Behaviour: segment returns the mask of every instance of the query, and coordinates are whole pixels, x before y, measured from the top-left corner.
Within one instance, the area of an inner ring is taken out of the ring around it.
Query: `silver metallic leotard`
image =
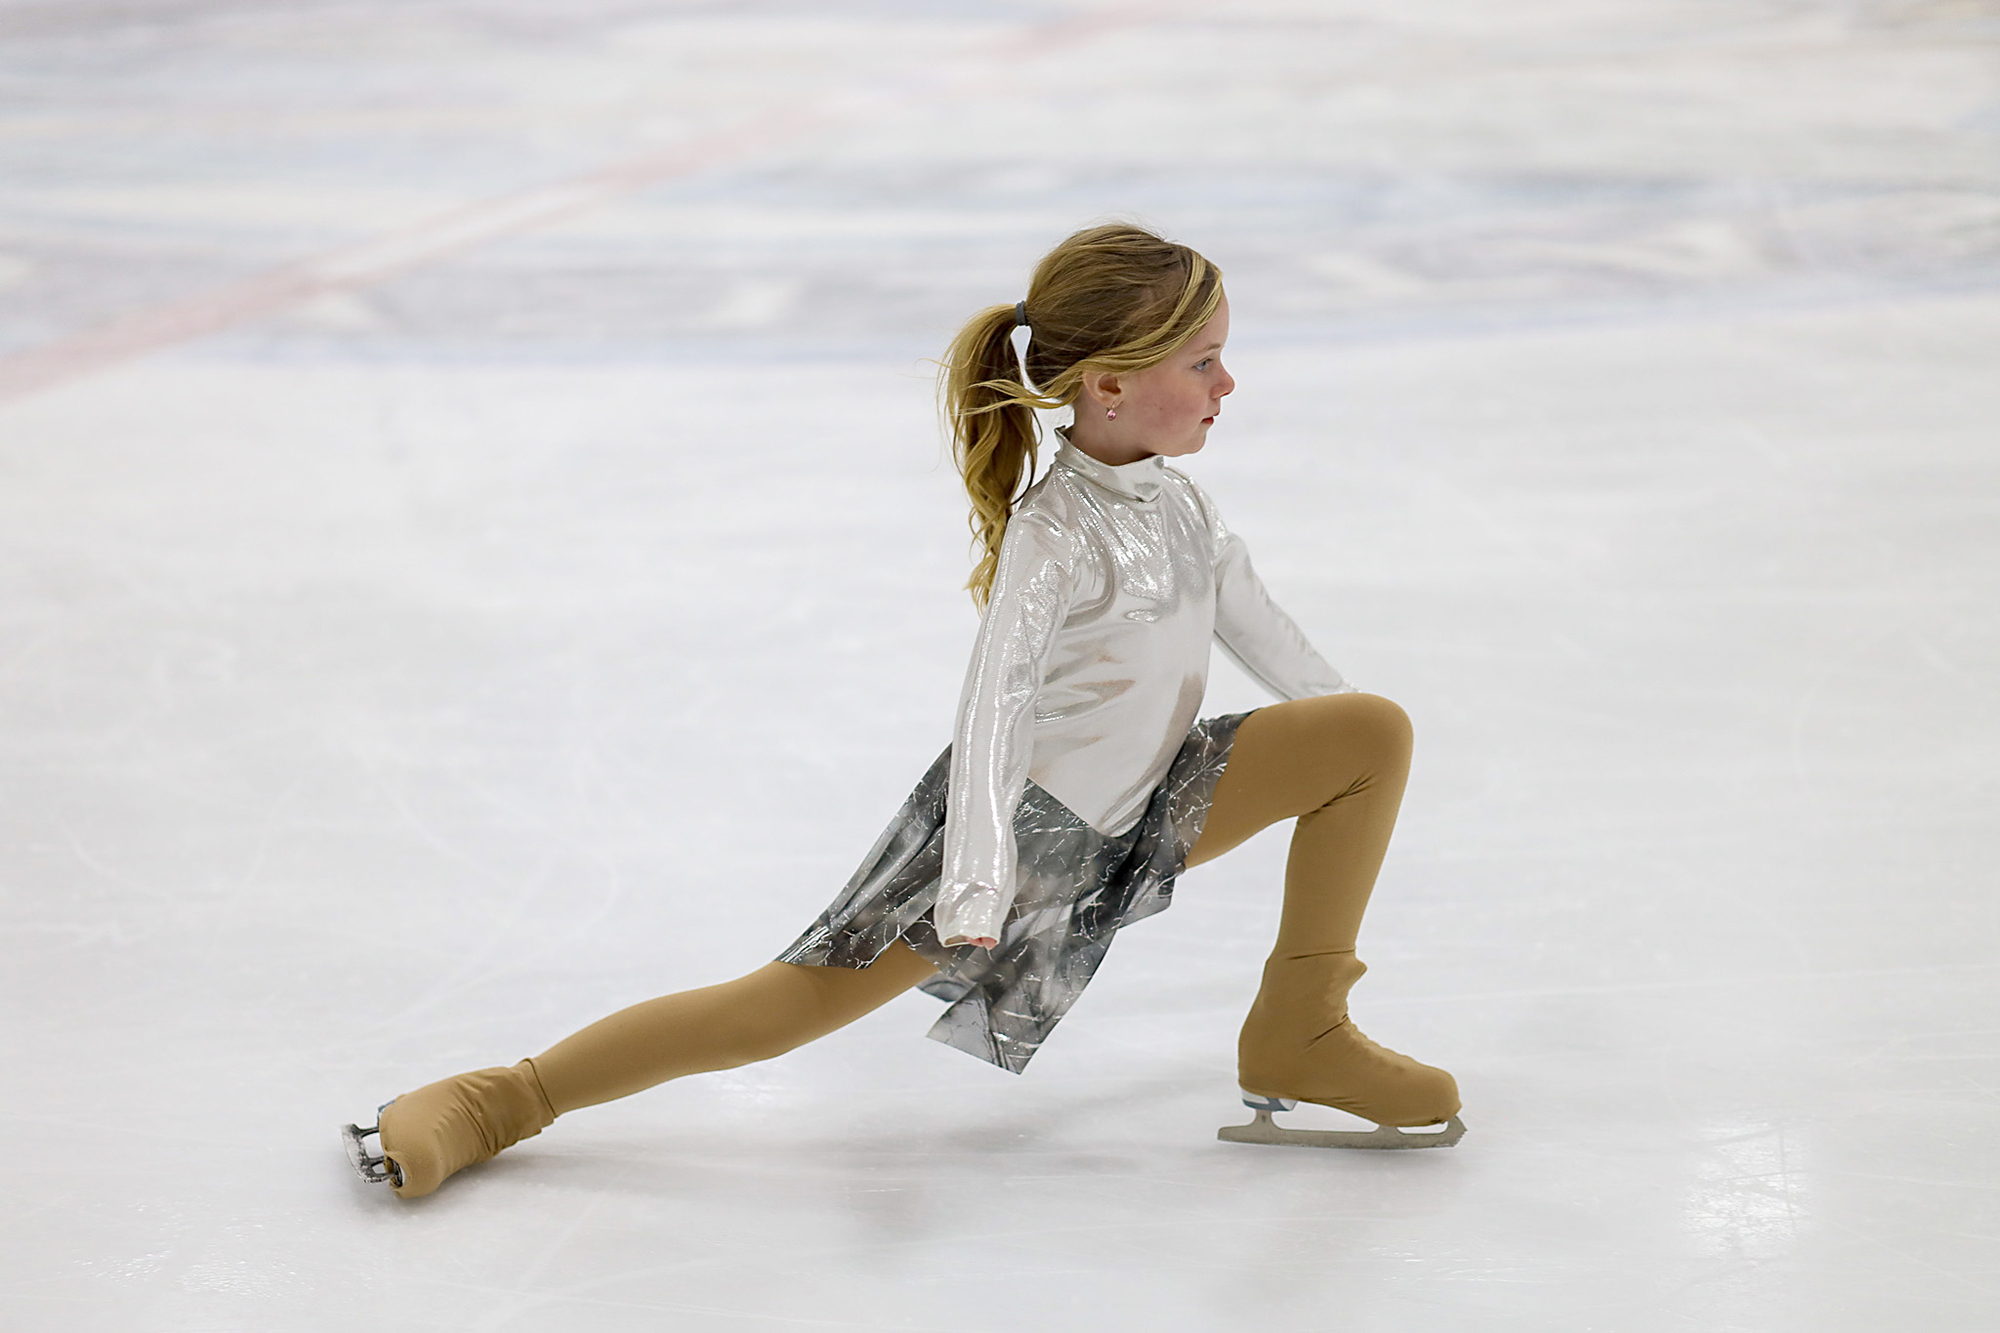
[[[1136,822],[1189,733],[1205,691],[1211,636],[1256,680],[1281,700],[1353,690],[1264,591],[1242,541],[1226,529],[1211,500],[1193,481],[1156,456],[1117,467],[1094,460],[1063,439],[1050,470],[1023,495],[1007,527],[990,601],[964,682],[954,733],[942,878],[932,921],[945,944],[998,936],[1016,894],[1014,814],[1030,778],[1097,831],[1116,836]]]

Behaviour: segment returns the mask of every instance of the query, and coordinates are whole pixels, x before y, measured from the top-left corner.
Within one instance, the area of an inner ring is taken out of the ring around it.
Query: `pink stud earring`
[[[1115,420],[1117,415],[1115,407],[1107,407],[1106,414],[1106,420]]]

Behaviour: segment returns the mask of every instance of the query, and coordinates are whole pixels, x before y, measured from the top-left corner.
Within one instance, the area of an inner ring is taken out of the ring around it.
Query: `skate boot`
[[[396,1099],[381,1108],[377,1126],[366,1129],[351,1124],[342,1130],[350,1161],[365,1181],[388,1183],[400,1197],[414,1198],[429,1194],[458,1170],[490,1158],[518,1141],[536,1135],[555,1119],[531,1063],[525,1060],[510,1068],[498,1067],[465,1074],[433,1083]],[[378,1136],[380,1154],[369,1154],[363,1141],[370,1134]]]
[[[1367,968],[1349,951],[1271,959],[1239,1040],[1239,1077],[1244,1104],[1257,1113],[1248,1125],[1222,1127],[1217,1136],[1223,1141],[1329,1147],[1414,1148],[1452,1146],[1463,1136],[1458,1090],[1452,1075],[1376,1044],[1359,1031],[1348,1016],[1347,994]],[[1294,1130],[1272,1122],[1273,1113],[1292,1110],[1299,1101],[1329,1106],[1377,1123],[1374,1131]],[[1445,1125],[1435,1133],[1402,1133],[1399,1127]]]

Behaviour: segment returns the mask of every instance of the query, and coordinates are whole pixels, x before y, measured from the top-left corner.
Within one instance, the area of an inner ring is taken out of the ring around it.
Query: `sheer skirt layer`
[[[1017,849],[1017,895],[994,949],[943,947],[930,922],[942,868],[951,754],[949,748],[933,763],[838,897],[776,961],[819,966],[864,968],[899,938],[939,969],[920,989],[948,1003],[929,1036],[1013,1072],[1021,1072],[1094,975],[1119,928],[1169,907],[1174,883],[1199,835],[1243,713],[1197,721],[1137,823],[1115,838],[1098,832],[1037,784],[1028,783],[1013,823]]]

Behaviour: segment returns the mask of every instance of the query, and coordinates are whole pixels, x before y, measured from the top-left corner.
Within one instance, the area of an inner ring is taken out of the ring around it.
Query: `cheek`
[[[1141,419],[1154,426],[1175,427],[1196,424],[1214,412],[1214,400],[1203,383],[1197,382],[1168,387],[1164,386],[1147,395],[1139,415]]]

